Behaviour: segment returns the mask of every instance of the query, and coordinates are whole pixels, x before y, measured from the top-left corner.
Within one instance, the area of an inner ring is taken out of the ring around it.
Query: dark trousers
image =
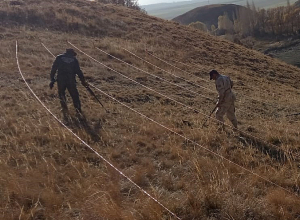
[[[72,78],[65,78],[67,77],[62,78],[58,77],[57,82],[58,88],[58,92],[62,109],[65,110],[69,109],[67,107],[65,92],[66,90],[67,89],[69,93],[72,98],[73,102],[73,104],[77,112],[81,112],[81,105],[79,97],[79,94],[76,85],[76,80]]]

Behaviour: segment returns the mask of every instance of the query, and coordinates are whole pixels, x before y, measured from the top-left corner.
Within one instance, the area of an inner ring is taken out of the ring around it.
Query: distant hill
[[[140,6],[145,9],[149,15],[152,15],[160,18],[167,19],[172,19],[189,11],[198,7],[199,7],[211,4],[234,4],[238,5],[245,6],[247,2],[246,0],[211,0],[207,1],[203,0],[190,0],[192,1],[187,1],[168,3],[155,4],[145,5]],[[250,3],[254,2],[255,6],[258,8],[266,8],[264,9],[281,6],[286,6],[288,1],[284,0],[252,0],[248,2]],[[295,0],[290,0],[291,5],[292,4],[298,1]]]
[[[192,1],[186,1],[169,3],[165,3],[153,4],[141,6],[141,7],[145,9],[149,15],[152,15],[161,18],[170,20],[177,16],[178,16],[191,10],[198,7],[203,6],[207,4],[207,1],[199,0],[196,0]]]
[[[233,20],[233,18],[239,10],[247,10],[247,8],[243,6],[232,4],[216,4],[214,5],[209,5],[201,7],[196,8],[188,12],[173,19],[173,20],[185,25],[189,24],[193,22],[199,21],[206,24],[208,28],[212,25],[218,26],[218,17],[222,15],[226,12],[231,20]]]

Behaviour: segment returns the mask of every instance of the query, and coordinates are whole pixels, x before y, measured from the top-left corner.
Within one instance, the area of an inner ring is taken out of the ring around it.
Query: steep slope
[[[142,192],[60,125],[36,100],[25,85],[18,72],[15,56],[15,41],[18,40],[18,55],[22,72],[32,89],[48,108],[77,135],[138,185],[156,198],[166,207],[182,219],[297,219],[300,213],[299,190],[299,116],[284,117],[299,110],[299,69],[229,42],[221,40],[188,27],[153,17],[119,6],[81,0],[55,1],[2,1],[0,9],[1,18],[0,121],[0,201],[1,219],[167,219],[176,219],[169,212]],[[111,113],[107,114],[82,86],[78,85],[85,118],[77,118],[69,98],[70,117],[65,121],[61,114],[56,88],[49,90],[49,73],[54,57],[40,44],[43,43],[55,56],[71,46],[67,41],[72,43],[98,61],[93,60],[77,50],[79,61],[88,81],[116,99],[157,122],[150,121],[93,88],[96,94]],[[207,72],[214,68],[234,79],[238,99],[237,112],[241,133],[232,131],[228,126],[225,132],[216,132],[217,126],[211,118],[208,128],[202,128],[202,122],[214,106],[213,101],[216,97],[213,82],[207,80]],[[149,55],[145,49],[188,72],[181,71]],[[113,56],[158,76],[153,77],[116,60]],[[201,88],[192,85],[163,71],[162,69],[199,84]],[[124,48],[162,68],[158,69],[130,54]],[[190,92],[161,81],[160,77],[196,93]],[[140,83],[136,83],[115,72],[111,68]],[[198,110],[201,114],[183,106],[179,102]],[[110,56],[100,52],[96,47],[109,52]],[[158,124],[169,127],[173,133]]]
[[[212,4],[214,5],[209,5],[196,8],[181,15],[173,19],[173,20],[185,25],[189,24],[193,22],[199,21],[207,25],[208,29],[209,28],[213,25],[218,28],[218,17],[224,15],[224,13],[227,13],[230,19],[233,21],[234,17],[236,17],[237,12],[241,11],[242,10],[247,10],[247,8],[243,6],[232,4]]]

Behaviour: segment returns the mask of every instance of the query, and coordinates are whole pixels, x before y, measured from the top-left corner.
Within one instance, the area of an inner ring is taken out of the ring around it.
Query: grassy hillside
[[[188,27],[153,17],[125,8],[80,0],[48,1],[1,1],[0,14],[1,19],[0,120],[0,211],[1,219],[128,219],[175,219],[168,212],[144,194],[79,141],[53,118],[35,99],[23,82],[17,68],[15,56],[15,41],[18,40],[20,66],[30,86],[47,107],[75,133],[136,183],[182,219],[296,219],[300,217],[299,182],[299,116],[285,117],[286,114],[299,112],[300,96],[299,69],[229,42],[221,40]],[[70,118],[66,122],[61,115],[56,85],[53,90],[48,89],[50,68],[54,59],[40,43],[44,43],[55,56],[70,47],[67,40],[107,66],[102,66],[77,50],[79,61],[88,81],[123,103],[193,141],[189,141],[144,118],[94,89],[96,94],[110,111],[107,115],[103,109],[85,90],[82,86],[78,85],[85,119],[77,118],[69,97]],[[201,113],[208,114],[214,106],[213,102],[200,96],[205,95],[215,100],[217,94],[189,84],[132,56],[121,48],[125,48],[165,70],[206,87],[214,91],[214,83],[208,80],[207,72],[213,68],[233,78],[238,99],[237,110],[240,132],[233,132],[228,126],[224,132],[216,133],[217,126],[211,118],[208,127],[200,128],[205,117]],[[126,62],[197,93],[199,96],[164,82],[136,70],[100,52],[97,47]],[[155,92],[126,79],[108,68],[112,68],[129,77],[201,112],[197,113]],[[145,49],[190,73],[180,71],[148,55]],[[253,176],[239,165],[257,174]],[[275,185],[256,176],[271,180]],[[205,148],[220,155],[211,154]],[[237,165],[231,163],[221,157],[231,160]]]

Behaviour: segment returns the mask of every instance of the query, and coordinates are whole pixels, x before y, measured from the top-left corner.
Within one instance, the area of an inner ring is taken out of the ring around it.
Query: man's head
[[[78,54],[72,49],[66,49],[66,54],[73,55],[71,56],[75,56]]]
[[[213,71],[210,71],[209,75],[210,73],[210,80],[214,79],[215,81],[219,75],[219,73],[215,70],[211,70]]]

